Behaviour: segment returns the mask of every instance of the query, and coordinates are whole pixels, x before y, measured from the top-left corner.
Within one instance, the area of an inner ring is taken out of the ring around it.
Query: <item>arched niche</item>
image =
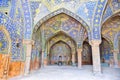
[[[72,51],[70,46],[66,43],[62,41],[59,41],[57,42],[51,46],[50,50],[49,57],[50,64],[58,64],[58,63],[60,59],[61,56],[62,65],[63,64],[68,65],[69,64],[73,61],[71,61],[72,57],[72,52],[70,51]]]

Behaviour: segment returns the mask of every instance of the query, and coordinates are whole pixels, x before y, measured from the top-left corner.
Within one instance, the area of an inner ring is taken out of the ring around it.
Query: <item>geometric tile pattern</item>
[[[111,0],[111,2],[113,9],[114,12],[118,11],[120,8],[120,0]]]
[[[0,0],[0,7],[8,7],[8,0]]]
[[[104,9],[106,5],[108,0],[98,0],[98,1],[94,15],[92,27],[92,39],[97,39],[97,40],[101,39],[101,30],[100,32],[101,26],[101,20],[103,15]]]
[[[86,33],[86,30],[83,28],[80,27],[83,27],[80,23],[71,17],[65,14],[61,13],[62,14],[59,14],[49,19],[41,25],[41,29],[43,29],[44,26],[44,34],[46,38],[45,39],[47,40],[55,34],[56,34],[61,31],[65,32],[65,33],[75,40],[77,43],[82,42],[82,41],[84,38],[81,39],[79,36],[80,33],[80,35],[84,35],[84,33]],[[83,32],[81,32],[81,30],[82,28],[83,30],[82,31],[85,31]]]
[[[15,11],[16,7],[17,4],[15,3],[17,3],[16,0],[11,0],[11,8],[9,14],[9,16],[13,19],[15,15]]]
[[[23,33],[23,29],[21,25],[16,22],[14,22],[8,17],[2,13],[0,11],[0,25],[5,25],[3,26],[7,28],[5,29],[9,32],[12,43],[11,44],[11,60],[23,60],[21,59],[22,55],[22,51],[21,53],[22,49],[22,43]],[[18,39],[19,47],[16,46],[17,44],[16,40],[17,41]]]
[[[102,23],[104,23],[113,13],[111,8],[108,4],[107,7],[104,13],[103,17],[102,21],[103,19]]]
[[[111,41],[113,42],[111,43],[116,43],[118,41],[115,41],[119,39],[115,39],[117,34],[119,33],[120,29],[120,22],[119,24],[120,20],[120,17],[118,16],[112,18],[111,19],[104,23],[103,27],[102,28],[102,34],[105,38],[106,37]],[[117,47],[118,42],[116,45]],[[115,48],[115,45],[114,46]]]
[[[3,53],[1,54],[6,53],[7,53],[8,43],[6,37],[6,36],[3,31],[0,30],[0,54]]]
[[[10,20],[7,18],[5,19],[1,18],[0,23],[5,25],[6,27],[7,25],[7,29],[13,31],[10,34],[11,37],[13,42],[12,41],[12,46],[14,46],[16,45],[15,40],[17,40],[13,37],[20,38],[19,41],[20,43],[23,35],[25,39],[30,39],[31,37],[33,26],[32,22],[37,12],[37,10],[40,6],[41,4],[39,3],[45,3],[44,6],[48,7],[47,8],[46,10],[52,11],[50,12],[52,13],[43,18],[37,23],[34,31],[36,31],[41,24],[50,18],[61,13],[64,13],[74,18],[79,21],[84,28],[86,28],[86,32],[88,32],[88,36],[90,40],[91,36],[94,39],[100,39],[101,37],[101,30],[100,32],[101,26],[101,21],[104,9],[106,5],[107,1],[108,0],[98,0],[100,1],[94,0],[90,1],[90,0],[83,1],[83,0],[78,1],[80,4],[78,5],[77,3],[75,6],[75,4],[77,0],[71,1],[73,0],[65,0],[63,1],[53,0],[53,3],[50,2],[52,1],[45,1],[49,4],[48,5],[42,0],[38,2],[37,1],[19,0],[18,1],[18,2],[15,0],[11,0],[11,8],[9,16],[14,20],[16,20],[19,22],[14,23],[14,21]],[[79,43],[79,40],[80,42],[82,38],[76,38],[78,37],[74,34],[82,35],[83,33],[86,34],[86,38],[87,37],[87,33],[84,33],[84,30],[79,31],[77,30],[78,24],[74,23],[63,22],[61,25],[60,21],[56,21],[55,25],[51,26],[51,30],[47,30],[46,28],[45,33],[49,34],[47,36],[45,35],[47,37],[51,36],[61,28],[64,32],[66,32]],[[104,19],[108,18],[108,16],[112,15],[112,12],[117,10],[119,10],[120,4],[118,0],[112,0],[111,2],[113,9],[113,11],[111,10],[111,6],[110,4],[108,5],[106,10]],[[0,0],[0,6],[5,7],[5,5],[8,5],[8,0]],[[16,49],[20,50],[19,49],[19,48],[13,47],[12,49],[14,56],[18,56],[14,53],[20,53],[15,51],[17,51]],[[70,5],[74,8],[74,11],[72,11],[69,9]],[[91,28],[89,25],[88,27],[89,23],[93,20],[93,23]],[[51,7],[49,6],[53,6],[53,5],[49,5],[50,4],[54,4],[54,5],[53,11]],[[82,8],[82,6],[80,5],[83,5],[83,13],[80,13]],[[30,8],[33,10],[32,13],[33,16],[31,16]],[[17,24],[18,24],[22,27],[18,27],[18,29],[16,29]],[[84,18],[80,18],[82,14],[83,17],[85,17],[83,21],[82,19]],[[23,34],[19,33],[21,32],[26,32]],[[21,4],[17,5],[20,1]],[[60,6],[58,5],[64,4],[64,5]],[[22,23],[25,25],[20,25]],[[59,27],[59,25],[61,26],[62,24],[62,27]],[[14,31],[12,30],[17,30],[16,32]],[[7,21],[5,24],[4,21]],[[24,19],[22,18],[24,15]],[[17,36],[21,35],[20,36],[20,37]],[[21,5],[20,7],[18,6]],[[58,9],[57,6],[59,7]],[[67,6],[66,8],[64,7]],[[73,27],[74,25],[74,29]],[[92,31],[92,35],[91,34]],[[14,57],[13,59],[15,59]],[[11,26],[13,27],[10,27]],[[91,29],[92,27],[92,30]],[[16,33],[18,34],[15,34]],[[13,49],[14,48],[14,51]]]
[[[32,31],[32,18],[30,10],[29,1],[27,0],[21,0],[23,13],[24,13],[24,23],[25,31],[24,29],[25,34],[24,32],[24,38],[27,39],[31,39]]]

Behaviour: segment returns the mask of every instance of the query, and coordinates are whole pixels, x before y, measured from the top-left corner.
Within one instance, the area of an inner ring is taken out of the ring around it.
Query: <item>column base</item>
[[[118,68],[120,67],[116,64],[115,63],[114,68]]]
[[[98,71],[94,71],[93,74],[95,76],[102,76],[102,72]]]
[[[7,79],[0,79],[3,80],[9,80]]]
[[[44,64],[43,66],[42,64],[40,68],[44,68]]]
[[[78,67],[79,70],[80,68],[80,70],[84,68],[80,67]]]
[[[44,59],[44,66],[47,66],[48,62],[47,63],[47,59]]]
[[[76,64],[74,63],[72,63],[72,66],[76,66]]]
[[[78,69],[82,69],[82,66],[78,66],[77,65]]]
[[[24,76],[26,76],[30,74],[30,72],[26,73],[24,73]]]

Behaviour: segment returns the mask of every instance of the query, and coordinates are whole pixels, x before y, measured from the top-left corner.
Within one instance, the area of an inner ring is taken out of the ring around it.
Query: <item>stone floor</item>
[[[78,69],[77,67],[67,66],[49,66],[45,67],[37,71],[35,71],[28,75],[23,77],[18,77],[11,79],[8,80],[120,80],[120,69],[116,68],[116,69],[106,67],[102,68],[102,74],[96,75],[95,76],[92,72],[92,66],[83,66],[82,69]]]

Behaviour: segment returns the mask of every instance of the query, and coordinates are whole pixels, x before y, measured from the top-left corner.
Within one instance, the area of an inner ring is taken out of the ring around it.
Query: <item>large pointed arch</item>
[[[62,9],[59,9],[47,15],[40,20],[38,21],[40,22],[36,22],[38,23],[34,26],[33,33],[32,32],[33,36],[38,29],[39,29],[42,24],[43,23],[49,19],[59,14],[63,13],[73,18],[82,24],[86,30],[87,30],[89,39],[91,38],[91,35],[90,28],[86,22],[81,18],[77,15],[70,11],[64,8],[60,8]]]

